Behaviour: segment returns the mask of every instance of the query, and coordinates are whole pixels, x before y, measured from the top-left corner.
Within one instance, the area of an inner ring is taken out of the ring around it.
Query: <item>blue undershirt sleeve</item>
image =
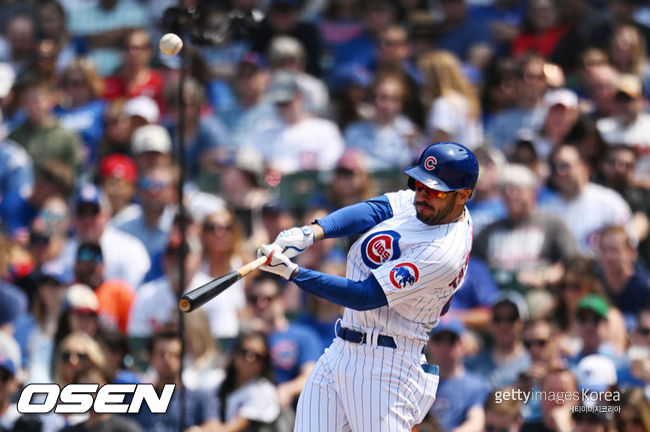
[[[344,237],[361,233],[375,226],[379,223],[393,217],[393,211],[388,198],[384,195],[356,204],[345,207],[336,211],[321,219],[317,220],[318,224],[322,227],[325,233],[325,238],[333,238]]]
[[[376,278],[372,274],[369,278],[362,281],[352,281],[343,277],[325,274],[317,271],[307,269],[300,267],[296,276],[290,280],[297,284],[301,289],[339,305],[360,311],[378,308],[388,304],[386,296]]]

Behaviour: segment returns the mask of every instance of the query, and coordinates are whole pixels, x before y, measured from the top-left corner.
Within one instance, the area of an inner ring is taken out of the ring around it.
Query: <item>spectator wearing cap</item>
[[[120,154],[113,154],[103,158],[100,163],[99,168],[99,179],[100,185],[110,204],[111,212],[110,224],[118,226],[122,223],[135,217],[139,212],[138,206],[133,201],[135,197],[137,174],[137,168],[135,162],[130,157]]]
[[[53,111],[63,127],[79,134],[83,143],[83,169],[96,171],[99,155],[99,144],[104,132],[104,126],[103,117],[107,103],[101,99],[103,88],[103,82],[97,74],[93,64],[87,59],[75,59],[62,71],[61,84],[63,92],[63,98]],[[53,2],[49,4],[57,4]]]
[[[597,127],[605,142],[610,145],[626,145],[635,147],[640,157],[635,170],[637,180],[646,183],[650,182],[650,140],[646,132],[650,126],[650,114],[644,111],[644,101],[641,83],[637,76],[625,74],[619,77],[615,98],[615,112],[612,116],[598,120]]]
[[[55,159],[67,165],[76,172],[82,162],[80,137],[74,132],[64,128],[54,115],[53,110],[56,103],[54,89],[47,83],[38,81],[26,86],[22,94],[22,103],[27,115],[26,120],[9,134],[9,138],[23,146],[32,158],[35,165],[40,165],[49,159]]]
[[[445,430],[467,430],[478,431],[483,430],[485,416],[483,408],[484,401],[488,395],[489,388],[485,381],[473,373],[467,371],[463,363],[466,353],[464,344],[462,339],[465,332],[464,326],[458,321],[443,318],[432,331],[425,349],[432,363],[438,365],[440,378],[435,401],[429,412],[429,416],[434,416]]]
[[[186,154],[186,171],[188,180],[195,180],[205,173],[207,169],[222,161],[228,157],[232,148],[230,135],[226,127],[215,115],[202,115],[201,109],[205,101],[205,91],[196,79],[188,78],[183,81],[183,103],[179,104],[178,96],[179,92],[178,85],[168,86],[165,92],[165,99],[169,109],[170,118],[174,119],[178,118],[179,112],[183,108],[186,121],[184,127],[184,143]],[[178,134],[176,122],[172,122],[169,128],[170,136],[177,140]],[[175,149],[179,146],[179,142],[174,142]]]
[[[503,387],[515,383],[520,373],[529,369],[531,365],[530,355],[526,351],[521,340],[521,335],[524,321],[528,316],[528,309],[526,301],[522,295],[514,291],[500,291],[492,309],[492,318],[489,330],[495,345],[490,349],[486,349],[469,359],[465,363],[469,370],[481,376],[489,382],[491,388]]]
[[[580,351],[575,355],[567,359],[569,366],[574,368],[585,357],[591,354],[602,354],[613,360],[617,367],[621,367],[624,363],[623,359],[614,349],[608,341],[609,334],[608,319],[610,306],[605,298],[597,294],[590,294],[585,296],[579,301],[577,311],[577,325],[578,333],[582,343]]]
[[[367,155],[367,171],[372,171],[403,168],[413,160],[416,149],[419,144],[417,128],[413,122],[403,114],[403,106],[406,94],[406,87],[400,75],[389,73],[377,75],[373,85],[373,95],[374,117],[370,120],[351,124],[344,132],[346,148],[358,148]]]
[[[160,119],[160,111],[158,105],[155,100],[148,96],[141,95],[139,96],[135,96],[125,101],[123,109],[123,114],[129,118],[129,125],[131,131],[148,124],[158,124]]]
[[[0,353],[0,430],[13,430],[14,424],[21,414],[18,412],[16,403],[12,403],[18,391],[19,386],[15,377],[16,371],[13,361],[3,353]]]
[[[142,285],[136,293],[136,297],[130,311],[127,332],[129,336],[136,337],[150,336],[171,322],[177,311],[177,304],[180,293],[200,286],[212,280],[210,276],[199,270],[202,252],[200,240],[188,230],[188,236],[185,242],[181,241],[179,233],[171,236],[163,253],[162,260],[163,275]],[[185,286],[182,286],[179,278],[178,267],[182,247],[186,248],[185,263]]]
[[[432,51],[420,56],[418,63],[418,67],[423,76],[424,86],[425,107],[428,112],[426,120],[426,130],[428,138],[432,142],[452,141],[462,143],[471,149],[479,147],[483,142],[483,132],[480,117],[481,113],[478,95],[473,86],[465,76],[459,59],[450,52],[440,51]]]
[[[536,200],[539,183],[537,176],[528,168],[522,165],[511,164],[504,167],[500,181],[500,189],[507,211],[506,217],[491,223],[481,230],[473,246],[473,254],[482,259],[488,264],[501,284],[506,284],[511,280],[501,273],[508,273],[514,282],[529,288],[543,288],[548,284],[557,282],[562,275],[562,262],[577,253],[577,246],[563,222],[557,217],[540,212],[537,207]]]
[[[529,55],[519,60],[517,67],[517,76],[515,84],[516,90],[516,95],[515,107],[509,109],[492,117],[485,127],[486,136],[493,146],[509,154],[521,130],[527,129],[534,132],[540,130],[546,115],[546,108],[543,102],[543,98],[548,85],[544,69],[545,58],[534,55]]]
[[[272,0],[267,16],[262,22],[257,30],[253,39],[252,48],[255,52],[263,53],[267,52],[273,38],[279,35],[288,35],[302,42],[306,53],[305,66],[306,72],[317,77],[321,75],[320,61],[322,54],[322,45],[320,36],[317,29],[313,24],[301,21],[300,16],[300,2],[296,0]]]
[[[151,266],[151,262],[146,249],[140,240],[114,227],[108,223],[110,218],[110,204],[99,188],[93,184],[87,183],[78,190],[75,208],[74,225],[76,229],[74,236],[70,238],[64,250],[62,259],[66,269],[72,270],[75,262],[78,245],[85,242],[94,242],[101,244],[106,279],[118,279],[123,280],[133,287],[138,287]]]
[[[289,36],[276,36],[271,41],[267,53],[270,69],[273,74],[283,71],[293,73],[297,83],[304,97],[304,101],[307,111],[316,116],[323,116],[329,113],[329,97],[328,90],[323,81],[305,72],[305,51],[301,41]]]
[[[23,361],[27,375],[26,382],[51,382],[51,361],[54,349],[54,338],[60,317],[63,312],[66,289],[65,276],[54,269],[46,267],[32,274],[36,287],[30,307],[29,313],[25,315],[16,322],[16,328],[15,337],[20,346]]]
[[[331,79],[331,84],[333,95],[333,117],[342,131],[349,125],[356,122],[371,119],[373,108],[367,101],[368,97],[368,90],[372,82],[372,75],[365,67],[358,65],[351,65],[341,67],[334,72]]]
[[[33,189],[17,191],[10,191],[7,195],[3,195],[0,204],[0,217],[7,232],[12,238],[26,245],[28,238],[28,228],[33,222],[48,199],[56,196],[66,201],[74,188],[75,174],[68,165],[56,160],[49,160],[37,167],[35,181]]]
[[[97,313],[104,327],[111,329],[118,329],[125,333],[128,323],[129,313],[134,297],[133,288],[123,281],[118,279],[104,280],[104,266],[101,246],[97,243],[82,243],[77,249],[77,255],[74,270],[76,283],[85,285],[91,288],[97,297],[98,305]]]
[[[549,155],[560,143],[567,142],[567,137],[577,122],[579,117],[578,104],[578,97],[573,91],[565,88],[548,90],[544,97],[544,104],[548,110],[543,124],[541,130],[534,134],[533,143],[536,152],[538,156],[545,160],[548,159]]]
[[[64,300],[64,308],[63,313],[60,317],[55,336],[55,343],[57,344],[67,335],[71,332],[81,332],[94,338],[99,329],[99,321],[98,317],[99,309],[99,303],[96,295],[90,287],[84,284],[79,283],[75,283],[67,289]]]
[[[176,181],[174,173],[170,166],[157,166],[142,175],[137,184],[137,195],[140,210],[133,218],[126,220],[116,227],[122,231],[140,240],[147,250],[151,262],[155,264],[160,258],[167,245],[169,235],[176,211],[175,206],[175,187]],[[147,278],[148,281],[160,275],[150,272]]]
[[[142,176],[155,167],[160,166],[169,166],[172,162],[172,146],[171,137],[168,131],[163,126],[157,125],[146,125],[138,128],[134,131],[131,137],[131,153],[136,163],[138,173]]]
[[[590,173],[588,165],[576,147],[568,144],[561,144],[553,152],[550,159],[552,172],[550,181],[555,190],[540,206],[541,210],[553,214],[562,219],[577,243],[581,254],[593,256],[596,250],[598,232],[607,225],[616,224],[626,225],[630,221],[631,211],[628,205],[617,192],[603,186],[590,182]]]
[[[268,98],[275,106],[279,115],[280,121],[273,124],[259,124],[252,133],[248,136],[245,144],[254,145],[261,153],[268,167],[283,174],[292,174],[299,171],[312,170],[332,170],[343,151],[343,141],[336,125],[332,121],[311,116],[304,106],[304,97],[293,74],[288,72],[276,73],[268,94]]]

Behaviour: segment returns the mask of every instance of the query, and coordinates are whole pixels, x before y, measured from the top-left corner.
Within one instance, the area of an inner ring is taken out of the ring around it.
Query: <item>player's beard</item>
[[[439,224],[448,217],[455,207],[457,198],[457,194],[454,194],[444,206],[437,210],[424,201],[416,201],[416,215],[419,220],[428,225],[437,225]],[[417,205],[425,206],[426,211],[419,210]]]

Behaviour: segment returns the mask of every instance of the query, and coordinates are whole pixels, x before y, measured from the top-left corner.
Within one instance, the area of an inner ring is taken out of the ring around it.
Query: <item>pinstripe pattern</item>
[[[295,431],[386,431],[409,432],[413,426],[421,421],[434,401],[439,377],[425,372],[421,366],[425,361],[422,350],[428,339],[428,334],[438,323],[440,312],[451,296],[462,285],[472,241],[472,222],[468,212],[463,220],[457,223],[434,226],[425,225],[416,218],[412,191],[400,191],[387,194],[394,213],[393,218],[382,222],[362,236],[351,248],[348,254],[347,279],[364,280],[373,273],[386,294],[389,305],[366,311],[345,310],[342,320],[342,326],[359,330],[369,334],[373,331],[392,336],[397,344],[397,349],[366,344],[356,345],[337,338],[318,361],[299,399]],[[376,268],[369,268],[363,261],[361,243],[376,232],[388,230],[399,232],[399,256],[391,258]],[[395,275],[412,276],[400,284]]]

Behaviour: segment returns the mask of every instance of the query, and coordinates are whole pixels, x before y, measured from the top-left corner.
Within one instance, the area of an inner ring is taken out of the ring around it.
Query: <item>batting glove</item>
[[[296,227],[280,232],[274,241],[274,243],[284,250],[284,255],[290,258],[293,258],[301,253],[314,243],[315,235],[313,228],[308,225],[301,227]]]
[[[270,245],[264,245],[259,248],[257,252],[257,256],[265,256],[269,258],[265,264],[259,268],[262,270],[279,275],[289,281],[298,268],[298,265],[290,261],[290,259],[285,255],[280,247],[276,244],[272,244]]]

